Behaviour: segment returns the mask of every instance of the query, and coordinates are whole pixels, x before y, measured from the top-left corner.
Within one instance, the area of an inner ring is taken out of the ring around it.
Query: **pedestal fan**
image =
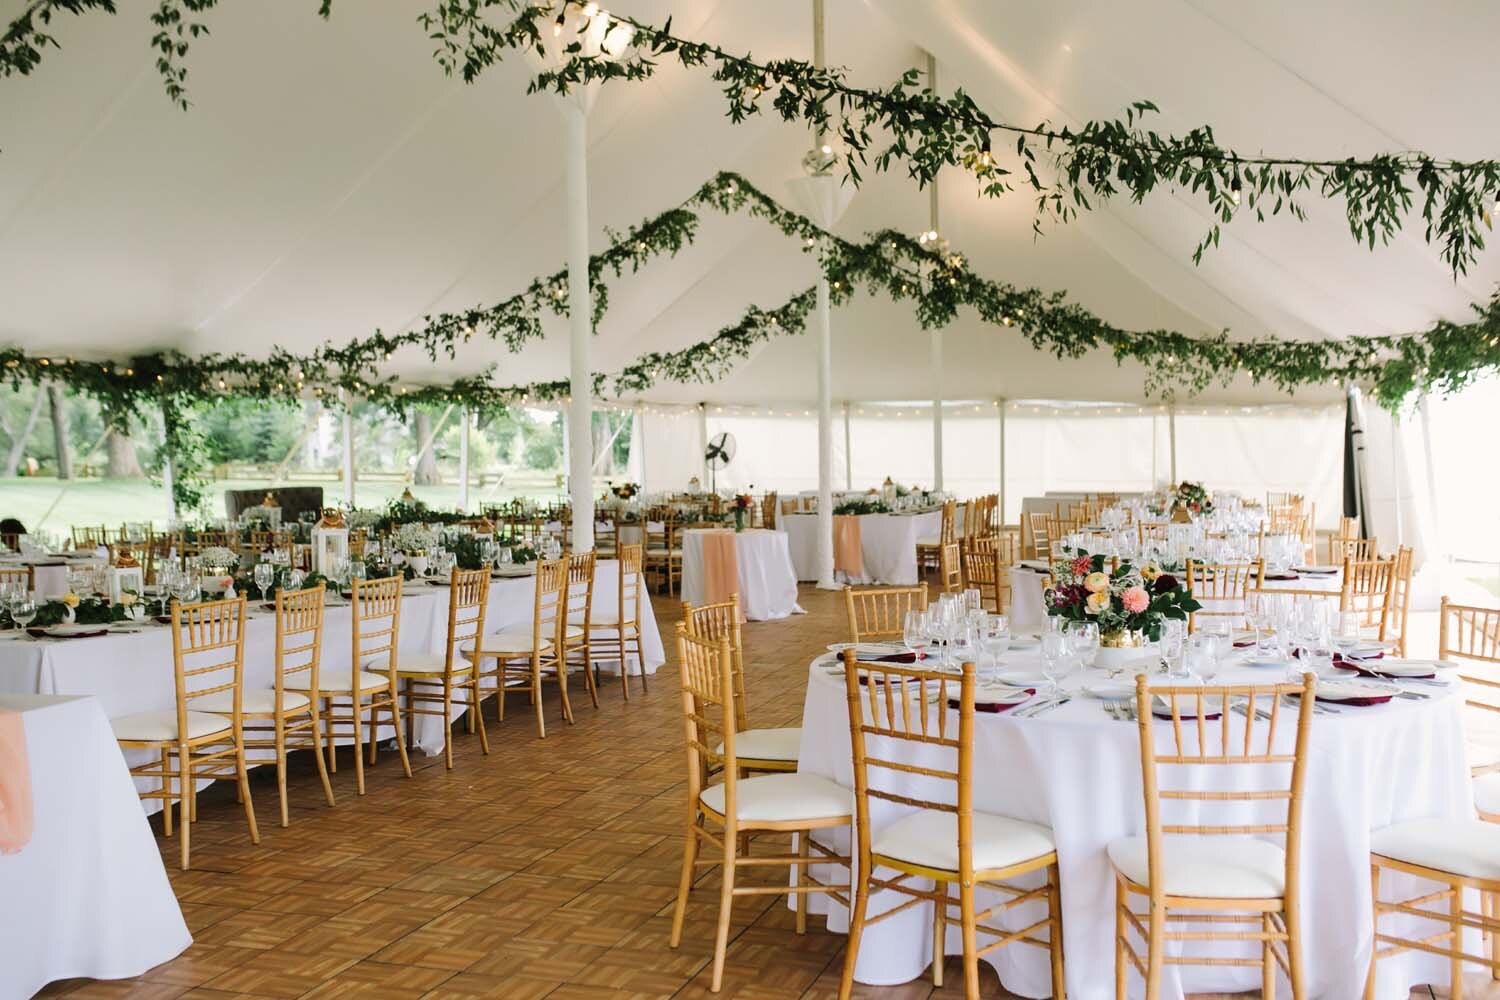
[[[728,466],[734,457],[736,446],[736,441],[732,433],[725,431],[714,435],[710,440],[705,450],[704,459],[709,468],[711,475],[711,492],[716,494],[716,473],[720,469]]]

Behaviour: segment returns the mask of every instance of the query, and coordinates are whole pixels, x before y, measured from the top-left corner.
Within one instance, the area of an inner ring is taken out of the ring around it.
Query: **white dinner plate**
[[[857,657],[868,658],[895,655],[910,652],[904,645],[893,643],[854,643],[844,642],[828,644],[827,649],[830,653],[839,654],[847,649],[854,648]]]
[[[1393,686],[1375,684],[1353,679],[1320,680],[1316,690],[1316,698],[1322,701],[1339,702],[1356,700],[1375,699],[1388,702],[1398,692]]]
[[[1328,565],[1312,565],[1310,566],[1297,566],[1293,567],[1294,571],[1302,574],[1324,576],[1328,576],[1336,574],[1340,571],[1341,567]]]
[[[1014,687],[1033,687],[1050,684],[1043,673],[1031,671],[1003,671],[997,675],[998,682]]]
[[[1088,696],[1105,700],[1120,700],[1135,697],[1136,687],[1133,681],[1110,680],[1104,679],[1085,683],[1082,688],[1083,693]]]
[[[984,705],[1014,706],[1029,700],[1035,692],[1032,686],[1023,687],[1003,686],[976,686],[974,694],[975,706]],[[949,701],[958,701],[959,693],[955,687],[949,690]],[[938,691],[931,691],[928,696],[929,702],[936,701],[939,696]]]
[[[1241,661],[1243,666],[1258,668],[1286,667],[1291,661],[1284,658],[1252,654]]]
[[[1389,657],[1360,663],[1362,667],[1374,672],[1394,677],[1418,677],[1431,676],[1441,669],[1451,669],[1458,665],[1446,661],[1393,658]]]

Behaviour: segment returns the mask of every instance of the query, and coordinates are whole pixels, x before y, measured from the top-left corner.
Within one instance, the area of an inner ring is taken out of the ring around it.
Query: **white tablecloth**
[[[108,717],[173,708],[175,696],[170,629],[152,624],[135,633],[85,639],[35,641],[0,632],[0,693],[96,695]],[[400,648],[403,653],[442,653],[447,636],[448,589],[418,582],[407,583],[400,619]],[[260,610],[260,602],[253,600],[247,626],[244,681],[247,689],[270,688],[274,683],[275,614]],[[534,611],[535,576],[492,579],[485,625],[487,633],[530,621]],[[348,670],[352,657],[352,620],[347,602],[326,608],[322,652],[322,670]],[[641,643],[646,670],[653,673],[666,659],[647,589],[642,588]],[[595,609],[614,609],[618,600],[618,564],[612,560],[598,561],[593,598]],[[448,729],[437,716],[419,716],[412,725],[415,745],[431,756],[443,751]],[[134,765],[150,759],[152,752],[132,750],[126,757]],[[149,813],[161,810],[159,799],[142,803]],[[642,667],[632,652],[630,670],[638,673]],[[601,669],[619,669],[615,663],[603,658]],[[382,735],[392,735],[389,725],[381,726]],[[456,719],[465,709],[455,705]]]
[[[1460,696],[1441,691],[1427,701],[1396,699],[1384,706],[1351,709],[1313,719],[1307,768],[1302,845],[1304,954],[1309,997],[1360,997],[1372,941],[1367,832],[1390,823],[1424,817],[1473,817],[1472,794],[1463,741]],[[1061,874],[1067,988],[1077,1000],[1113,998],[1114,883],[1105,848],[1113,839],[1145,833],[1137,726],[1109,718],[1096,699],[1081,697],[1034,719],[980,713],[976,721],[975,808],[1048,825],[1056,838]],[[810,669],[799,768],[852,786],[847,707],[842,678],[828,674],[823,657]],[[913,980],[930,964],[931,910],[926,904],[866,928],[855,975],[861,983],[888,985]],[[1258,969],[1184,967],[1167,966],[1163,986],[1167,1000],[1189,993],[1227,993],[1259,988]],[[1045,997],[1051,992],[1045,951],[1005,948],[989,956],[1007,990],[1026,997]],[[1412,954],[1381,961],[1380,996],[1405,999],[1412,984],[1447,984],[1447,960]],[[1283,674],[1233,666],[1219,676],[1225,682],[1274,682]],[[828,908],[830,930],[847,930],[847,913],[840,905],[814,897]],[[1020,907],[1002,926],[1019,927],[1037,918],[1041,908]],[[1235,780],[1232,769],[1214,768],[1210,779],[1228,789]],[[1420,883],[1386,874],[1383,889],[1409,889]],[[1012,654],[1009,666],[1035,669],[1037,655]],[[1265,804],[1253,803],[1228,821],[1244,822]],[[1225,809],[1201,813],[1204,822],[1224,822]],[[879,914],[894,901],[873,897],[870,912]],[[955,929],[946,942],[949,954],[962,953]],[[889,806],[872,820],[883,824],[896,815]],[[1263,773],[1242,780],[1247,786],[1267,779]],[[1132,994],[1139,996],[1140,982],[1132,970]]]
[[[797,600],[797,581],[789,553],[787,532],[762,529],[748,529],[735,535],[735,541],[741,610],[748,620],[775,620],[804,612]],[[682,598],[693,605],[705,603],[704,582],[703,528],[683,532]]]
[[[0,707],[22,713],[31,776],[35,823],[33,838],[17,855],[0,856],[0,998],[27,998],[53,980],[78,977],[116,979],[135,976],[180,954],[192,941],[116,742],[98,702],[91,698],[0,695]]]
[[[1045,574],[1029,560],[1011,567],[1011,604],[1008,611],[1011,628],[1039,629],[1046,617],[1043,599],[1042,578]],[[1322,575],[1302,574],[1294,580],[1265,579],[1264,590],[1290,590],[1325,591],[1337,595],[1342,585],[1342,570],[1331,574]],[[1204,601],[1205,609],[1220,610],[1223,602]]]
[[[859,515],[863,573],[856,578],[839,572],[839,581],[851,584],[881,584],[895,586],[915,586],[919,581],[915,547],[919,539],[939,536],[943,517],[940,509],[916,514],[875,514]],[[778,522],[788,534],[791,556],[797,580],[814,581],[818,579],[817,514],[785,514]],[[955,528],[961,533],[962,511],[960,506]]]
[[[33,584],[32,595],[38,599],[59,596],[67,592],[68,575],[69,569],[107,565],[107,554],[81,554],[60,558],[42,557],[34,559],[13,555],[0,557],[0,566],[23,568],[30,565],[33,569]]]

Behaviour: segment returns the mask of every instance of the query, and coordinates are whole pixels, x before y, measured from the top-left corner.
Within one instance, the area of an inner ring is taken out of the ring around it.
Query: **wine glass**
[[[196,604],[200,596],[199,576],[190,572],[184,572],[177,577],[172,590],[172,594],[181,605]]]
[[[953,621],[949,633],[949,644],[948,649],[950,662],[956,666],[967,661],[972,663],[976,640],[976,631],[966,617],[958,617]]]
[[[38,610],[36,602],[28,596],[12,602],[9,607],[11,617],[19,629],[25,630],[35,618]]]
[[[493,565],[497,557],[498,547],[494,541],[486,540],[480,544],[480,554],[482,563],[486,566]]]
[[[301,569],[293,567],[287,570],[285,576],[285,589],[288,591],[295,591],[300,590],[305,579],[305,575]]]
[[[1000,664],[1000,657],[1009,647],[1010,635],[1008,619],[1005,614],[991,614],[985,616],[979,632],[979,642],[988,658],[989,666],[987,675],[992,676],[997,672]]]
[[[925,659],[925,652],[930,643],[928,613],[920,610],[908,610],[904,618],[903,625],[903,643],[914,655],[917,660]]]
[[[275,581],[276,568],[271,562],[263,561],[256,564],[252,572],[252,579],[259,592],[261,601],[266,600],[267,592]]]
[[[511,546],[500,547],[498,554],[497,565],[502,567],[512,565],[514,561],[514,553]]]
[[[1100,647],[1100,635],[1097,623],[1089,621],[1077,621],[1069,623],[1066,633],[1069,650],[1079,661],[1081,666],[1086,669],[1092,667],[1097,659]]]
[[[1220,661],[1217,638],[1204,631],[1200,631],[1189,637],[1184,649],[1184,670],[1189,677],[1195,676],[1205,682],[1217,675]]]
[[[1041,650],[1043,661],[1043,672],[1049,683],[1049,695],[1054,697],[1060,694],[1059,681],[1066,671],[1068,656],[1068,643],[1066,635],[1060,631],[1050,631],[1043,634],[1041,640]]]

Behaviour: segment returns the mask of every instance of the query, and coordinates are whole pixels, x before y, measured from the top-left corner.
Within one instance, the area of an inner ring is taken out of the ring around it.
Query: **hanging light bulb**
[[[554,38],[560,35],[565,25],[566,11],[566,6],[564,10],[560,12],[554,22],[553,29]]]
[[[1242,183],[1237,169],[1231,180],[1230,187],[1230,199],[1232,203],[1236,205],[1240,204],[1241,199]]]
[[[635,30],[632,26],[623,22],[619,22],[607,32],[601,44],[601,48],[613,58],[617,58],[631,43]]]

